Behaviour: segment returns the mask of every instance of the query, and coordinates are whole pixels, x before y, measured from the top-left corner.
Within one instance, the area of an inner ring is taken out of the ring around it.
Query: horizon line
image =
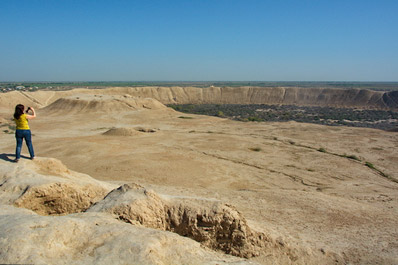
[[[197,83],[220,82],[227,82],[234,83],[232,82],[241,83],[253,82],[257,83],[261,82],[268,83],[298,83],[302,82],[302,83],[306,82],[317,83],[398,83],[398,81],[370,81],[372,80],[364,81],[354,81],[356,80],[348,81],[332,81],[328,80],[320,81],[309,80],[293,81],[285,81],[281,80],[275,81],[253,80],[246,80],[248,81],[242,80],[238,81],[224,80],[208,80],[204,81],[184,80],[171,80],[173,81],[157,80],[153,81],[147,80],[137,80],[123,81],[119,80],[107,81],[99,81],[101,80],[95,81],[96,80],[86,81],[75,80],[71,81],[32,81],[26,80],[24,81],[0,81],[0,83],[131,83],[135,82],[140,83],[175,83],[188,82]]]

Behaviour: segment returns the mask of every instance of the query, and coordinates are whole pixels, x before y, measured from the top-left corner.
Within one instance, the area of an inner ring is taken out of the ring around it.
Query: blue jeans
[[[16,131],[15,135],[17,144],[16,149],[16,159],[20,159],[20,155],[22,147],[23,139],[25,139],[30,155],[31,158],[34,158],[34,151],[31,138],[31,131],[29,130],[16,130]]]

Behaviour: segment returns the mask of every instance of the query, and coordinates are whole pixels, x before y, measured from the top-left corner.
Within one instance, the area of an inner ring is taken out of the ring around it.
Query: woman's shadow
[[[14,162],[15,158],[15,154],[9,154],[3,153],[1,154],[0,155],[0,159],[1,159],[8,162]],[[21,155],[21,158],[30,159],[29,157]]]

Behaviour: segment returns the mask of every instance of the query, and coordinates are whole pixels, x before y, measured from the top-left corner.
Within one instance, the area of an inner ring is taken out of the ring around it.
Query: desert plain
[[[79,89],[66,91],[11,92],[0,95],[0,228],[0,263],[65,264],[398,264],[398,133],[380,130],[339,126],[327,126],[293,122],[241,122],[222,118],[180,113],[163,105],[171,102],[180,103],[195,102],[196,89],[182,90],[180,97],[160,88],[110,88],[101,90]],[[30,160],[24,143],[20,163],[14,163],[15,139],[11,129],[14,106],[19,103],[36,108],[37,118],[30,122],[36,156],[35,160]]]

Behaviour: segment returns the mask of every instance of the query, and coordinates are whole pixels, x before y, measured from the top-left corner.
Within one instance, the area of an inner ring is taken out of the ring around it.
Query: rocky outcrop
[[[39,157],[32,161],[23,159],[17,164],[0,160],[0,264],[256,264],[246,260],[210,250],[209,247],[240,256],[251,256],[259,251],[261,244],[249,238],[256,235],[257,240],[266,239],[259,236],[248,227],[243,217],[233,207],[213,202],[206,205],[206,200],[192,199],[170,200],[166,200],[156,193],[147,191],[138,185],[124,185],[116,189],[114,185],[92,179],[90,176],[68,170],[59,160]]]
[[[48,158],[36,158],[35,161],[21,161],[16,168],[16,173],[12,167],[6,167],[10,170],[3,169],[3,173],[0,179],[0,202],[13,205],[31,210],[42,215],[59,215],[80,212],[87,209],[94,203],[102,199],[114,186],[91,178],[90,176],[68,170],[59,160]]]
[[[152,265],[167,264],[224,264],[247,265],[256,263],[201,248],[200,244],[188,238],[182,237],[176,234],[123,223],[106,214],[96,213],[81,213],[62,216],[40,216],[28,210],[7,205],[0,205],[0,264],[97,264],[106,265],[111,264],[115,265],[130,264],[135,265],[148,264]]]
[[[105,199],[97,203],[90,208],[87,212],[107,212],[113,214],[117,218],[123,221],[133,224],[139,224],[146,227],[159,229],[173,232],[183,236],[191,238],[205,246],[217,250],[221,250],[225,253],[248,258],[254,256],[258,256],[265,247],[271,242],[264,234],[253,231],[248,225],[244,217],[231,205],[225,204],[215,200],[208,200],[200,198],[161,196],[138,185],[134,184],[125,184],[109,193]]]
[[[344,258],[332,251],[320,251],[299,246],[288,238],[280,235],[271,235],[272,231],[255,231],[241,213],[233,206],[217,200],[199,197],[173,196],[156,193],[136,184],[125,184],[120,186],[96,180],[87,175],[71,171],[57,159],[38,157],[33,160],[22,159],[17,163],[11,163],[6,154],[0,160],[0,264],[239,264],[255,264],[254,260],[267,264],[345,264]],[[256,257],[250,260],[241,258]]]

